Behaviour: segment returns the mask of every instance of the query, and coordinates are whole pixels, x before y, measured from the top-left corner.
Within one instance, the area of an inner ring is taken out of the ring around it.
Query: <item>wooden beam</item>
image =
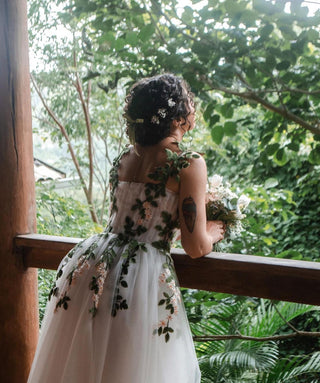
[[[320,305],[320,264],[313,262],[289,260],[249,255],[235,254],[213,253],[200,259],[194,260],[182,254],[178,254],[174,251],[173,257],[181,285],[186,287],[233,294],[287,301],[317,305]]]
[[[172,249],[172,255],[180,284],[184,287],[249,296],[296,302],[316,305],[320,305],[320,263],[236,254],[212,253],[204,258],[192,259],[179,249]],[[23,256],[25,267],[36,267],[56,269],[63,256],[81,239],[40,235],[39,234],[18,236],[15,241]]]
[[[0,358],[1,362],[0,375],[0,383],[24,383],[27,379],[37,343],[38,328],[37,269],[23,269],[14,250],[14,237],[18,234],[35,232],[36,220],[33,163],[30,87],[29,80],[27,13],[27,0],[0,0],[0,178],[1,182],[0,193],[0,313],[1,317],[0,336]]]

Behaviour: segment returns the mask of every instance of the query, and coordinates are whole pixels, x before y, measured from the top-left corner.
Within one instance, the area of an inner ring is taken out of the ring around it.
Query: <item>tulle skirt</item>
[[[48,305],[42,326],[39,342],[29,378],[27,383],[200,383],[200,374],[191,334],[171,258],[147,243],[140,246],[133,257],[130,256],[130,243],[123,246],[112,246],[112,264],[110,260],[109,246],[116,238],[116,234],[110,234],[107,238],[97,235],[87,239],[62,261],[58,271],[58,278]]]

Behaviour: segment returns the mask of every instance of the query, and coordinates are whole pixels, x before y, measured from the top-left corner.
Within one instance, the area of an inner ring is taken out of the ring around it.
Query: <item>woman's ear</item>
[[[174,128],[177,128],[182,127],[180,126],[186,123],[186,119],[182,117],[178,117],[178,118],[173,120],[172,123]]]
[[[181,119],[179,116],[178,118],[173,120],[171,123],[171,128],[176,129],[180,127],[181,125]]]

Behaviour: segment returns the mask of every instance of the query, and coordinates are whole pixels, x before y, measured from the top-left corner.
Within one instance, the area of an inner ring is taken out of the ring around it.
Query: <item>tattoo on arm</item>
[[[182,211],[185,222],[186,225],[189,232],[191,233],[193,232],[196,218],[197,212],[196,204],[191,196],[188,196],[190,197],[184,199],[182,203]]]

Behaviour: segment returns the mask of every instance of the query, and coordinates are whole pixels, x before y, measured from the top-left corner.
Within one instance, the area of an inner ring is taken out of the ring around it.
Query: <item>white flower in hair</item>
[[[157,116],[153,115],[151,119],[151,123],[158,124],[160,124],[159,116],[158,118]]]
[[[174,102],[172,98],[169,98],[168,101],[168,105],[170,108],[174,106],[175,106],[176,102],[175,104],[175,100]]]
[[[157,113],[161,118],[165,118],[167,114],[167,112],[165,108],[160,108]]]

